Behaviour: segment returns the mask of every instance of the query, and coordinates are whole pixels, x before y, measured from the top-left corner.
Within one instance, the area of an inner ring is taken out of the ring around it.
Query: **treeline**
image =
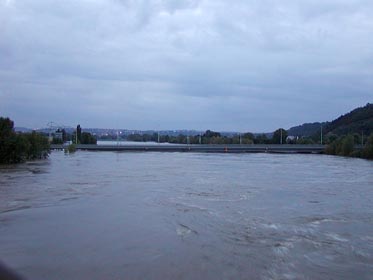
[[[97,140],[95,136],[94,136],[90,133],[86,132],[82,132],[80,139],[80,144],[97,144]]]
[[[126,141],[147,142],[173,143],[178,144],[244,144],[285,144],[287,140],[287,131],[283,129],[279,129],[274,132],[272,137],[269,138],[264,134],[255,135],[251,133],[238,134],[231,136],[226,136],[214,131],[208,130],[204,133],[200,135],[195,135],[191,136],[183,135],[174,136],[166,135],[160,135],[156,133],[150,134],[132,134],[127,136]]]
[[[81,127],[82,126],[78,125],[76,130],[73,136],[73,143],[78,144],[97,144],[97,139],[90,133],[86,132],[82,132]]]
[[[128,135],[126,138],[127,141],[146,142],[172,143],[175,144],[240,144],[240,140],[242,144],[252,144],[253,142],[251,138],[246,136],[242,135],[241,140],[239,135],[231,137],[218,135],[216,136],[197,135],[189,136],[181,134],[177,136],[163,135],[159,135],[156,133],[152,134],[136,134]]]
[[[8,118],[0,117],[0,164],[7,164],[18,163],[23,162],[27,160],[31,160],[47,158],[50,152],[50,148],[49,143],[47,137],[39,133],[34,132],[30,133],[16,133],[14,130],[14,123]]]
[[[328,144],[325,151],[326,154],[335,155],[355,157],[359,157],[369,159],[373,159],[373,132],[367,139],[367,140],[364,144],[361,149],[355,149],[355,146],[359,143],[355,140],[359,140],[356,134],[350,134],[336,138],[336,139]]]

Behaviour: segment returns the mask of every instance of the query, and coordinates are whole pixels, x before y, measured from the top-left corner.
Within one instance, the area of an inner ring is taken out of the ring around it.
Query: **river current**
[[[28,279],[244,279],[373,279],[373,162],[357,159],[319,155],[160,153],[78,152],[71,154],[54,151],[47,160],[0,167],[0,261]]]

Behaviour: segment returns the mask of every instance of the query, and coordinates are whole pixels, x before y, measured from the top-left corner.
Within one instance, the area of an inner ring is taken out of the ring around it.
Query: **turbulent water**
[[[28,279],[372,279],[373,271],[373,162],[356,159],[318,155],[232,154],[79,152],[69,155],[54,151],[48,160],[0,168],[0,260]]]

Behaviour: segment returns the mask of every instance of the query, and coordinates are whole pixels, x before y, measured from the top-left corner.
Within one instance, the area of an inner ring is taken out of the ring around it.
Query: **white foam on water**
[[[328,234],[324,234],[328,237],[336,241],[342,242],[346,242],[349,240],[347,239],[346,239],[335,233],[326,233]]]
[[[192,233],[197,234],[197,231],[193,230],[187,226],[182,224],[179,224],[177,228],[176,227],[176,232],[178,236],[182,236],[183,237],[188,235]]]
[[[293,242],[287,241],[283,242],[282,242],[275,244],[275,248],[274,246],[273,250],[275,254],[280,256],[284,256],[288,254],[291,248],[292,249],[294,247]]]
[[[265,228],[271,229],[278,230],[280,229],[280,225],[271,223],[269,224],[263,224],[261,225]]]

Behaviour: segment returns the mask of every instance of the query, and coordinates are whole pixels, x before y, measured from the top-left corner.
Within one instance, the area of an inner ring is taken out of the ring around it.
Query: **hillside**
[[[334,120],[330,122],[318,123],[320,122],[312,123],[305,123],[305,124],[293,127],[288,130],[288,135],[309,137],[318,134],[322,124],[324,134],[328,134],[345,135],[351,133],[356,133],[361,134],[362,132],[366,135],[370,135],[373,131],[373,104],[369,103],[363,107],[357,108],[346,114],[341,116]]]
[[[316,123],[307,123],[297,126],[293,127],[288,130],[287,129],[288,135],[295,136],[302,136],[309,137],[314,135],[315,134],[320,132],[321,128],[322,125],[324,128],[327,123],[314,122]]]
[[[370,135],[373,131],[373,104],[368,103],[366,106],[357,108],[346,114],[341,116],[330,123],[326,126],[325,131],[327,133],[332,133],[338,135],[343,135],[351,133],[356,133],[361,134],[362,132],[366,135]]]

